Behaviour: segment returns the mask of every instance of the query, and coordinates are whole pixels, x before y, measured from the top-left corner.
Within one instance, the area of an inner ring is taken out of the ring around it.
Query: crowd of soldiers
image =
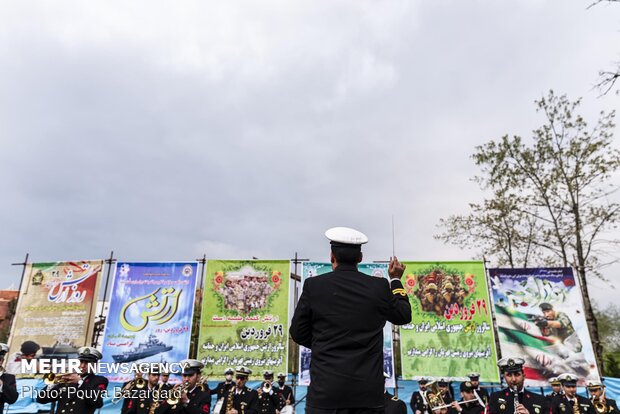
[[[261,309],[265,307],[268,296],[274,291],[268,282],[266,277],[247,276],[240,280],[236,280],[230,279],[226,280],[224,286],[219,289],[224,298],[224,305],[225,309],[237,310],[242,313],[249,313],[255,309]]]
[[[246,367],[228,368],[224,373],[224,380],[211,390],[202,375],[203,363],[194,359],[186,359],[179,364],[183,367],[181,383],[175,386],[168,383],[170,373],[149,371],[144,379],[140,373],[132,380],[125,383],[115,402],[124,401],[120,409],[121,414],[211,413],[218,414],[292,414],[295,401],[293,389],[286,384],[287,374],[279,373],[275,382],[273,371],[263,371],[263,380],[257,390],[246,386],[252,371]],[[564,374],[549,380],[552,392],[544,396],[530,391],[524,387],[525,377],[524,360],[520,358],[504,358],[497,363],[507,387],[491,394],[480,386],[478,373],[467,374],[469,380],[459,384],[460,399],[456,400],[449,382],[440,378],[437,382],[427,378],[418,379],[419,390],[412,394],[410,404],[413,414],[619,414],[616,402],[605,395],[605,386],[599,381],[587,382],[588,398],[576,394],[578,378],[570,374]],[[78,352],[80,374],[63,374],[47,382],[45,388],[37,393],[36,401],[40,403],[52,403],[52,414],[93,413],[103,406],[108,380],[94,373],[92,366],[102,358],[102,354],[94,347],[81,347]],[[15,376],[2,370],[0,377],[0,410],[4,410],[5,404],[13,404],[18,398]],[[405,403],[385,390],[385,414],[406,414],[407,410]],[[0,344],[0,366],[2,366],[9,347],[5,344]],[[213,396],[216,400],[212,411],[211,404]]]

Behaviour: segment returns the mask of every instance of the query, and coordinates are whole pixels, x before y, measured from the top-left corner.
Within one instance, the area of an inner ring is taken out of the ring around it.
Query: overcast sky
[[[467,211],[467,202],[480,200],[481,194],[470,178],[478,172],[470,157],[475,146],[511,133],[526,136],[543,121],[532,103],[550,89],[583,99],[582,112],[593,121],[599,111],[619,109],[620,96],[612,93],[598,99],[597,73],[620,60],[620,4],[603,4],[586,11],[589,0],[451,1],[322,1],[50,2],[17,0],[0,4],[0,63],[0,287],[19,284],[20,268],[12,265],[29,252],[33,261],[104,258],[113,250],[120,260],[189,260],[206,254],[208,258],[290,258],[295,254],[314,260],[326,260],[330,249],[322,233],[330,226],[353,226],[368,234],[370,241],[365,250],[368,260],[387,259],[391,253],[391,215],[396,220],[396,254],[408,260],[469,260],[473,253],[433,240],[439,218]],[[605,304],[618,292],[598,281],[592,287],[595,298]],[[616,279],[620,266],[606,271],[606,278]]]

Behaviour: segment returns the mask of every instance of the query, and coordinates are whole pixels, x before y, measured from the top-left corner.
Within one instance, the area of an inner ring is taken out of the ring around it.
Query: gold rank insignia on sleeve
[[[404,288],[397,288],[392,290],[392,293],[396,295],[406,296],[406,292]]]
[[[394,401],[398,401],[398,398],[395,396],[393,396],[392,399]]]

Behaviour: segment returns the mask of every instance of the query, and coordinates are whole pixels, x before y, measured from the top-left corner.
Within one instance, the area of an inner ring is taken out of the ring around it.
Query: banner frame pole
[[[112,264],[116,262],[113,255],[115,251],[111,250],[109,258],[104,260],[107,266],[106,279],[103,298],[100,313],[99,315],[95,317],[96,320],[93,326],[94,332],[91,342],[91,346],[95,348],[100,336],[104,332],[107,316],[104,316],[104,310],[106,302],[109,283],[110,275]]]
[[[294,265],[294,269],[290,277],[293,281],[293,313],[296,308],[298,303],[298,287],[297,283],[301,281],[301,276],[298,275],[298,264],[309,261],[309,259],[299,259],[297,250],[293,259],[291,259]],[[293,397],[296,398],[296,389],[298,381],[297,380],[298,375],[297,368],[299,364],[299,345],[293,341],[294,345],[294,361],[292,373]]]
[[[24,262],[20,263],[12,263],[11,266],[23,266],[22,270],[22,274],[19,286],[18,293],[15,305],[15,310],[11,320],[11,326],[8,338],[7,337],[7,342],[10,348],[12,341],[12,337],[14,330],[14,325],[16,321],[15,315],[16,315],[19,304],[20,298],[27,266],[28,265],[29,253],[26,253],[25,257]]]

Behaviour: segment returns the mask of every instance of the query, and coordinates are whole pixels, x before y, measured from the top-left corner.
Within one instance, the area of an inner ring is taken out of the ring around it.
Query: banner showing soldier
[[[489,269],[500,345],[503,355],[522,355],[526,361],[524,367],[527,386],[545,386],[550,378],[566,373],[574,374],[579,380],[582,387],[586,382],[599,380],[599,375],[586,322],[581,291],[571,268],[533,268],[529,269]]]
[[[400,327],[402,371],[404,379],[418,379],[422,377],[440,377],[464,381],[468,372],[479,372],[481,382],[499,382],[499,375],[495,362],[497,358],[492,320],[491,307],[485,270],[482,262],[403,262],[407,265],[403,279],[403,285],[409,298],[412,309],[412,323]]]
[[[164,362],[165,363],[176,363],[188,357],[198,268],[197,262],[119,262],[115,270],[102,350],[103,358],[100,363],[116,363],[117,372],[102,373],[112,382],[124,382],[134,378],[134,372],[123,372],[131,364]],[[125,368],[121,364],[128,364]]]
[[[287,372],[288,344],[290,260],[208,260],[206,268],[197,357],[204,364],[203,375],[220,376],[227,367],[245,366],[256,373],[266,370]]]
[[[395,377],[393,353],[393,341],[392,324],[387,322],[383,330],[384,341],[383,346],[384,361],[383,362],[383,369],[384,373],[390,375],[386,380],[386,387],[391,388],[395,387]],[[299,376],[299,385],[306,386],[310,384],[310,376],[311,350],[300,345]],[[302,285],[307,278],[324,274],[332,271],[332,267],[331,263],[319,262],[304,262],[302,269]],[[357,265],[359,271],[370,276],[388,278],[388,263],[361,263]]]
[[[10,348],[6,367],[8,372],[17,375],[21,374],[21,359],[31,359],[36,355],[42,358],[56,359],[75,358],[79,347],[91,344],[96,306],[103,264],[101,260],[40,263],[33,263],[26,266],[10,340]]]

